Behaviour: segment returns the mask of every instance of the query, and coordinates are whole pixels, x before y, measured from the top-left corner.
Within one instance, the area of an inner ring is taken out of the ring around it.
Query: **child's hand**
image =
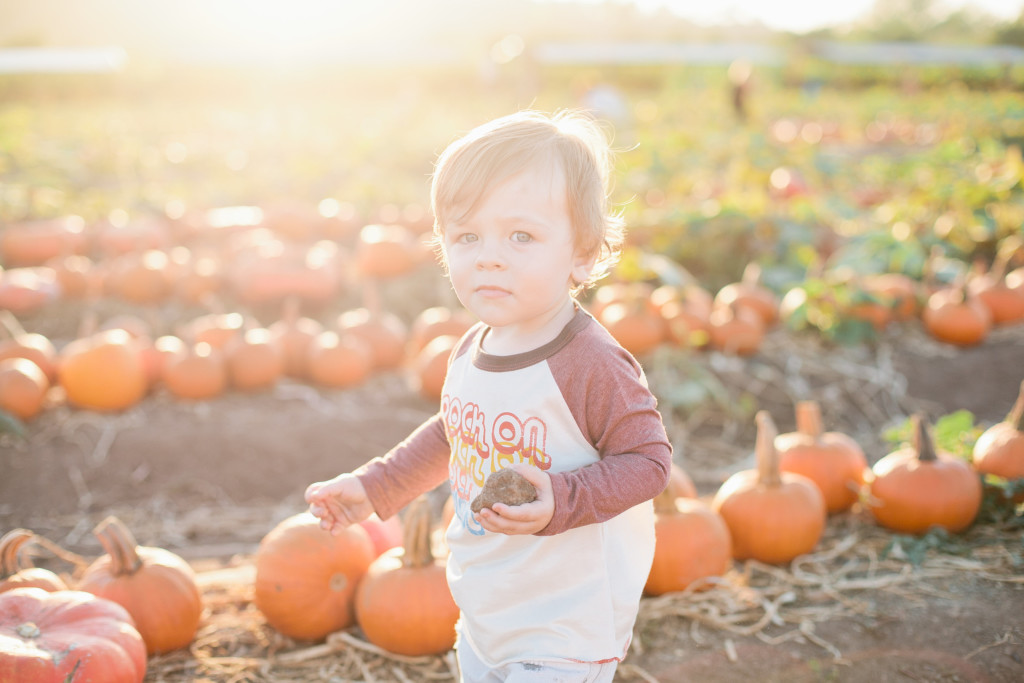
[[[475,519],[487,531],[512,535],[527,535],[537,533],[548,525],[554,513],[554,502],[550,477],[546,472],[530,465],[519,464],[510,466],[534,485],[537,490],[537,499],[530,503],[512,506],[497,502],[493,507],[484,508],[474,515]]]
[[[336,534],[349,525],[363,521],[371,515],[374,511],[363,486],[356,476],[346,473],[324,482],[313,483],[305,490],[305,499],[309,506],[310,513],[319,518],[321,528]]]

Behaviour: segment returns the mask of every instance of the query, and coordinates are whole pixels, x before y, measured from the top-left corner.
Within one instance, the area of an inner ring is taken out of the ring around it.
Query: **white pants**
[[[460,672],[460,683],[612,683],[618,662],[614,661],[605,663],[565,662],[516,662],[493,669],[481,661],[472,648],[465,644],[460,643],[457,647],[457,656]]]

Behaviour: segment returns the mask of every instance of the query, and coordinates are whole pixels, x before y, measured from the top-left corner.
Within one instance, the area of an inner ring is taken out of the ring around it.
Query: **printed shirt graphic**
[[[624,657],[655,548],[651,498],[664,487],[672,452],[638,364],[588,315],[581,311],[553,343],[521,356],[489,356],[480,349],[486,328],[478,327],[459,348],[449,367],[439,413],[434,420],[383,459],[366,465],[361,478],[378,513],[387,514],[408,502],[401,488],[427,485],[425,470],[437,477],[438,451],[443,442],[456,514],[445,535],[449,545],[448,578],[453,597],[463,612],[460,628],[462,639],[491,667],[518,660],[608,661]],[[547,530],[535,535],[508,535],[486,532],[474,521],[469,506],[491,473],[516,463],[532,464],[552,474],[557,512]],[[614,455],[601,456],[601,448]]]

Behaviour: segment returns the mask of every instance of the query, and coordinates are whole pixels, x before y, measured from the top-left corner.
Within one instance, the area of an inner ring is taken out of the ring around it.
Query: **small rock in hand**
[[[486,507],[491,507],[496,503],[504,503],[508,505],[517,505],[531,502],[537,499],[537,491],[533,484],[515,470],[503,469],[489,475],[481,492],[471,503],[471,510],[476,514]]]

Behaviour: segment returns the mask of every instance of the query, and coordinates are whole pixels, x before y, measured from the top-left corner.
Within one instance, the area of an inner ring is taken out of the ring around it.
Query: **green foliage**
[[[0,434],[11,434],[19,438],[24,438],[26,433],[25,424],[18,418],[6,411],[0,409]]]
[[[932,434],[936,448],[949,453],[966,461],[971,462],[971,453],[975,443],[984,430],[974,422],[974,415],[970,411],[962,409],[939,417],[932,426]],[[902,422],[884,431],[881,437],[895,448],[912,441],[913,433],[911,419],[908,418]]]

